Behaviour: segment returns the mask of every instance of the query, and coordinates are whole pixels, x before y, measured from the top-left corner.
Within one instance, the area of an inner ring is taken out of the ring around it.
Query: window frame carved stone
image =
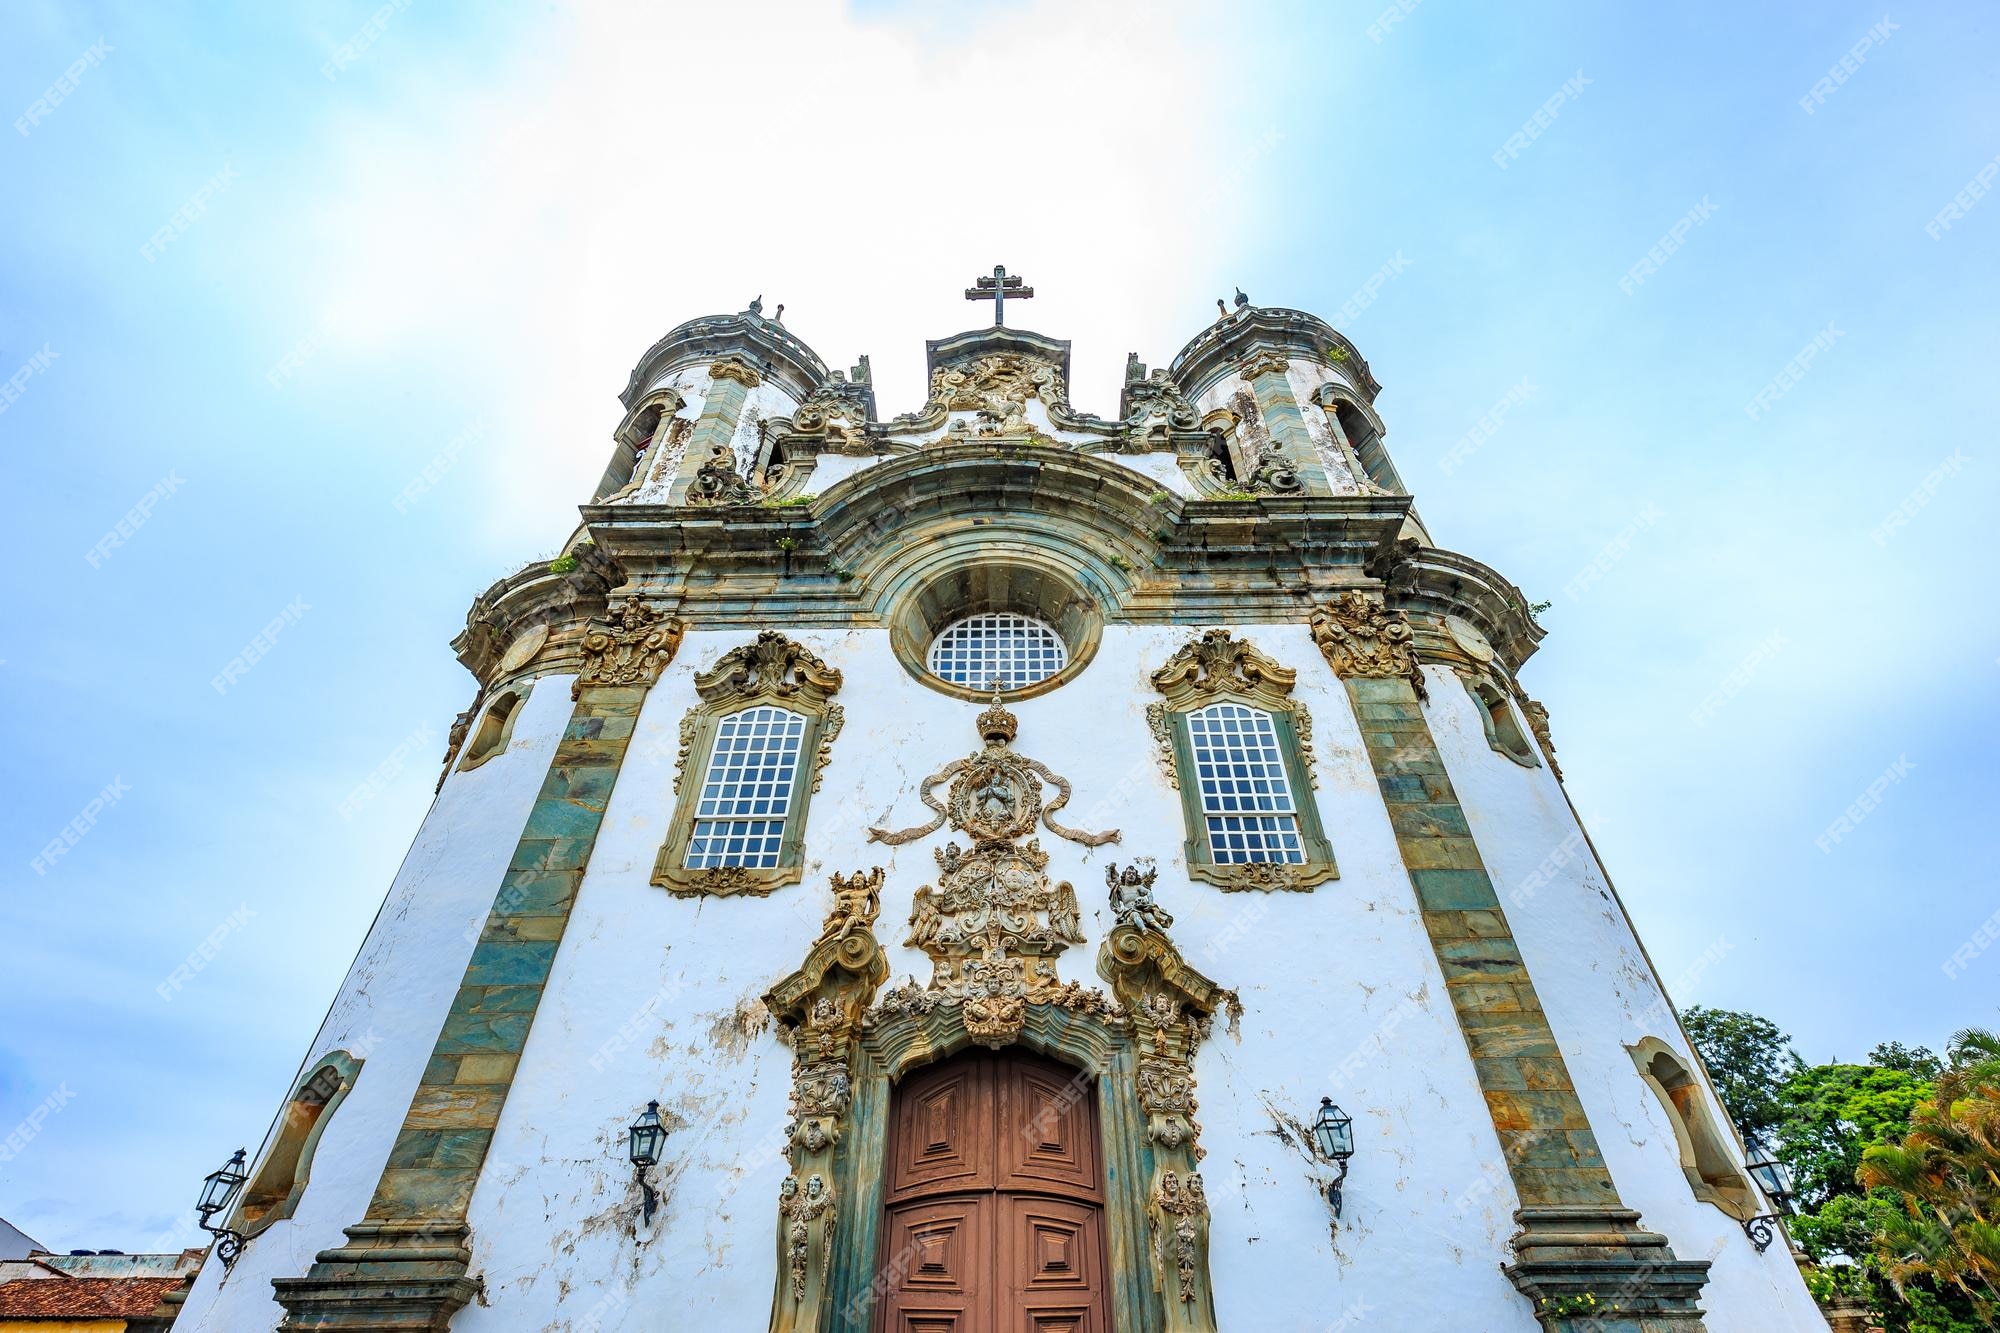
[[[252,1170],[233,1209],[229,1226],[247,1240],[260,1234],[276,1223],[292,1217],[309,1183],[312,1162],[325,1128],[350,1092],[365,1062],[344,1050],[332,1050],[315,1059],[287,1097],[270,1138]],[[318,1112],[292,1154],[286,1191],[251,1217],[251,1209],[258,1204],[260,1194],[268,1198],[275,1185],[265,1177],[285,1172],[276,1155],[288,1146],[289,1121],[310,1092],[317,1098]],[[315,1091],[315,1086],[328,1071],[335,1075],[336,1087],[322,1094]]]
[[[477,722],[472,722],[472,711],[468,710],[468,738],[461,733],[461,745],[453,748],[461,753],[455,771],[466,772],[476,769],[507,750],[517,723],[533,689],[534,680],[504,688],[477,713]],[[512,700],[505,715],[495,723],[494,712]],[[493,730],[489,736],[489,724],[493,724]]]
[[[1185,835],[1184,854],[1189,878],[1230,891],[1307,891],[1340,875],[1313,793],[1318,786],[1311,714],[1293,694],[1297,674],[1224,628],[1214,628],[1189,641],[1151,675],[1152,684],[1166,698],[1148,705],[1146,716],[1166,780],[1181,796]],[[1293,810],[1306,860],[1300,862],[1217,863],[1213,860],[1195,765],[1186,716],[1217,702],[1235,703],[1269,716],[1291,791]]]
[[[1486,740],[1492,750],[1524,768],[1534,768],[1542,766],[1534,744],[1511,710],[1510,694],[1491,670],[1477,671],[1461,667],[1455,671],[1479,715]],[[1505,718],[1519,743],[1511,744],[1503,733],[1501,719],[1495,716],[1495,710],[1506,710]]]
[[[1740,1222],[1749,1220],[1764,1211],[1762,1196],[1734,1160],[1738,1149],[1734,1135],[1718,1125],[1712,1108],[1703,1099],[1704,1088],[1686,1057],[1658,1037],[1648,1036],[1627,1048],[1640,1075],[1659,1100],[1673,1132],[1680,1165],[1695,1198],[1711,1205]],[[1655,1064],[1664,1056],[1683,1079],[1671,1088],[1657,1074]],[[1673,1095],[1674,1088],[1686,1088],[1694,1108],[1692,1116]],[[1702,1156],[1723,1164],[1710,1172],[1702,1170]]]
[[[677,896],[763,896],[802,879],[804,838],[811,795],[819,790],[834,741],[844,726],[844,710],[831,698],[842,687],[842,672],[778,631],[765,630],[754,641],[723,653],[709,670],[694,677],[699,703],[682,718],[674,781],[675,809],[650,882]],[[719,727],[724,719],[759,706],[775,706],[805,718],[777,867],[688,867],[684,864]]]

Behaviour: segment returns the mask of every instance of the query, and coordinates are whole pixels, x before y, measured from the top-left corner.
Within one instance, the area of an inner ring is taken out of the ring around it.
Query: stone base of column
[[[469,1232],[465,1224],[412,1221],[366,1222],[345,1228],[349,1244],[320,1252],[305,1277],[274,1279],[275,1299],[288,1310],[281,1331],[340,1330],[344,1333],[445,1333],[452,1315],[479,1294],[480,1283],[467,1275],[471,1256],[465,1245]]]
[[[1588,1330],[1592,1333],[1694,1333],[1705,1329],[1699,1301],[1710,1266],[1707,1260],[1678,1260],[1664,1236],[1640,1229],[1637,1211],[1588,1207],[1537,1207],[1520,1209],[1514,1214],[1520,1229],[1511,1241],[1516,1261],[1503,1269],[1519,1290],[1532,1301],[1545,1330]]]

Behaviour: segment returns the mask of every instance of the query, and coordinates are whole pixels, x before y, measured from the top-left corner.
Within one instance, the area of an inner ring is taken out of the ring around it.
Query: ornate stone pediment
[[[635,686],[649,689],[676,653],[686,630],[683,623],[635,599],[624,602],[610,614],[608,621],[594,621],[581,641],[582,665],[572,696],[577,698],[585,686]]]
[[[1312,635],[1335,673],[1343,679],[1354,677],[1403,677],[1409,679],[1418,698],[1427,698],[1424,678],[1416,656],[1411,628],[1406,613],[1390,609],[1361,591],[1350,589],[1312,614]]]
[[[939,366],[933,371],[926,411],[972,411],[978,414],[974,435],[1006,437],[1027,436],[1039,433],[1026,414],[1026,403],[1039,400],[1050,413],[1069,411],[1061,369],[1053,362],[1021,352],[999,352],[958,363]]]
[[[1269,708],[1287,709],[1296,680],[1296,670],[1283,666],[1246,641],[1234,637],[1227,629],[1213,628],[1187,643],[1151,675],[1152,683],[1176,708],[1198,706],[1219,697],[1235,696]]]
[[[764,699],[812,704],[822,703],[842,687],[843,674],[806,648],[774,630],[765,630],[752,642],[724,653],[710,669],[696,676],[694,687],[705,704],[741,703]]]

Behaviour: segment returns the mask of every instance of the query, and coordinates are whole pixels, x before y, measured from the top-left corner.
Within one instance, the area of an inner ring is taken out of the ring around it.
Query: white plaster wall
[[[1759,1256],[1737,1220],[1693,1195],[1680,1165],[1677,1141],[1668,1113],[1632,1061],[1628,1049],[1647,1036],[1658,1038],[1698,1070],[1673,1009],[1556,779],[1545,765],[1527,769],[1490,747],[1476,707],[1459,679],[1448,669],[1430,666],[1429,723],[1609,1168],[1625,1205],[1641,1210],[1645,1226],[1668,1236],[1680,1258],[1713,1261],[1705,1298],[1711,1331],[1735,1329],[1823,1331],[1825,1326],[1782,1242]],[[1704,1082],[1708,1111],[1728,1137],[1728,1119]],[[1717,930],[1711,958],[1732,947],[1726,930]]]
[[[523,705],[507,749],[469,772],[452,772],[430,810],[308,1054],[309,1061],[341,1049],[364,1061],[352,1089],[327,1121],[312,1162],[310,1182],[293,1217],[276,1223],[249,1242],[225,1283],[219,1261],[205,1265],[175,1328],[200,1333],[273,1329],[284,1312],[272,1298],[271,1278],[303,1275],[318,1251],[345,1243],[344,1228],[362,1219],[471,953],[571,712],[570,677],[540,679]],[[275,1116],[290,1087],[273,1089]]]

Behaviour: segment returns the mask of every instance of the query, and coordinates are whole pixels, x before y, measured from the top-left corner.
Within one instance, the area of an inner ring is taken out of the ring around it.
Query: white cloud
[[[921,402],[924,340],[987,322],[959,293],[997,261],[1024,275],[1040,294],[1009,320],[1075,341],[1073,398],[1085,409],[1113,412],[1126,351],[1158,365],[1203,326],[1242,245],[1238,219],[1258,214],[1259,180],[1278,178],[1279,129],[1245,124],[1238,64],[1192,9],[1057,1],[995,10],[948,33],[854,20],[833,3],[678,8],[587,7],[562,32],[541,32],[483,77],[419,66],[389,33],[368,58],[401,59],[385,101],[328,119],[324,173],[300,199],[315,289],[299,293],[349,353],[486,371],[497,395],[496,471],[465,481],[490,488],[494,521],[550,532],[597,477],[620,409],[613,398],[639,354],[674,323],[741,307],[757,294],[834,367],[872,353],[881,410],[890,415]],[[1220,177],[1214,165],[1234,158],[1243,178]]]

